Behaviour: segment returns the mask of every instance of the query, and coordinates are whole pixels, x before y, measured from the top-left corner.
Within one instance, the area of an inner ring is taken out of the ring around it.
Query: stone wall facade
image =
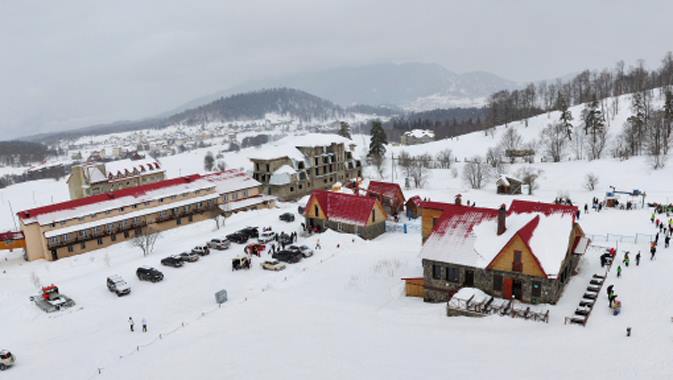
[[[310,226],[319,226],[323,229],[328,228],[340,232],[358,235],[360,237],[367,240],[373,239],[385,232],[385,221],[371,224],[367,226],[358,226],[358,225],[313,218],[306,218],[306,224]]]

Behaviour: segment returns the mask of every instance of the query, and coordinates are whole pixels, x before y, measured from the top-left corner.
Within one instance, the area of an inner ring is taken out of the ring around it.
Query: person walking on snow
[[[628,256],[628,251],[624,256],[623,261],[623,263],[627,268],[629,265],[630,260]]]
[[[659,232],[657,232],[655,236],[655,245],[658,245],[659,237]]]
[[[133,317],[129,317],[128,321],[131,333],[132,332],[134,332],[134,322],[132,318]]]
[[[143,332],[147,332],[147,322],[146,318],[143,317],[142,320],[142,328]]]
[[[317,239],[316,241],[315,250],[319,250],[321,249],[320,240],[321,239]]]
[[[655,212],[652,212],[650,220],[651,220],[651,223],[654,223],[655,221]]]
[[[650,248],[651,258],[649,259],[653,260],[655,258],[656,250],[656,245],[653,241]]]
[[[636,262],[636,266],[639,266],[640,259],[641,255],[639,250],[636,256],[635,255]]]
[[[607,291],[608,299],[609,299],[611,294],[612,294],[614,286],[615,285],[611,284],[607,287]]]
[[[618,265],[617,270],[617,278],[620,278],[621,276],[622,268],[621,270],[621,265]]]
[[[670,244],[670,235],[666,235],[665,240],[664,238],[665,248],[668,248]]]

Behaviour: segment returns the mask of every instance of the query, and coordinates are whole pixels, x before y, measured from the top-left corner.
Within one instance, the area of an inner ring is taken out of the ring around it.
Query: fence
[[[549,323],[549,310],[533,310],[530,306],[522,307],[518,307],[510,300],[497,299],[493,297],[485,298],[479,301],[474,301],[474,295],[466,300],[453,297],[447,304],[447,315],[453,315],[458,314],[472,316],[481,316],[492,315],[509,316],[513,318],[518,318]]]
[[[594,242],[616,242],[631,243],[635,244],[640,243],[648,243],[654,240],[654,235],[648,234],[638,233],[634,235],[625,235],[608,233],[606,234],[588,234],[587,236]]]
[[[420,224],[398,223],[386,221],[385,227],[387,232],[400,233],[421,233],[421,228]]]

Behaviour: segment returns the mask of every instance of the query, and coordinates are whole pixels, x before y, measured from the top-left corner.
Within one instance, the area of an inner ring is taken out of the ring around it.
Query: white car
[[[0,349],[0,371],[3,371],[8,368],[14,365],[15,361],[15,358],[11,352],[3,349]]]
[[[305,245],[298,246],[296,245],[292,245],[288,247],[288,250],[300,252],[304,258],[310,257],[313,256],[314,252],[312,249]]]
[[[214,238],[207,243],[207,247],[213,249],[220,250],[224,250],[229,249],[231,243],[228,239],[224,239]]]
[[[261,264],[262,268],[266,270],[275,271],[280,271],[286,269],[286,264],[280,262],[276,260],[271,260],[273,261],[266,261]]]
[[[272,231],[264,231],[263,233],[259,235],[258,240],[259,243],[261,243],[265,244],[270,242],[274,240],[276,236],[276,233]]]

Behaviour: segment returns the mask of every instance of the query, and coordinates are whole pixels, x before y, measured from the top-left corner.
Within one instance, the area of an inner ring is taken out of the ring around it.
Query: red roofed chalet
[[[340,232],[356,234],[365,239],[372,239],[385,232],[385,222],[387,214],[378,198],[321,190],[314,190],[309,198],[304,213],[307,227],[312,230],[317,229],[322,230],[329,228]]]
[[[395,215],[403,211],[405,202],[405,198],[399,184],[395,183],[374,181],[370,181],[367,191],[368,195],[379,199],[388,214]]]

